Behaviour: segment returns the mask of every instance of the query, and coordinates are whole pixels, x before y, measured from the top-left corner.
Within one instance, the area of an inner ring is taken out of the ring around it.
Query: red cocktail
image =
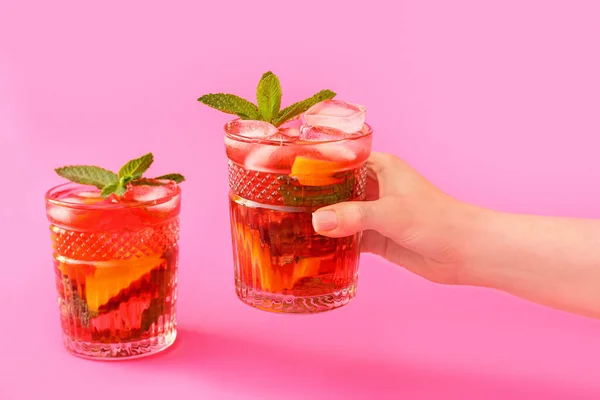
[[[355,296],[359,258],[360,234],[342,238],[327,238],[316,233],[312,226],[312,213],[319,208],[337,202],[364,199],[366,179],[365,163],[370,153],[372,132],[370,127],[359,120],[354,132],[348,133],[334,128],[308,125],[302,119],[311,121],[310,116],[304,115],[274,130],[266,122],[234,120],[227,124],[225,142],[229,164],[231,229],[233,243],[236,291],[240,299],[253,306],[270,311],[301,313],[324,311],[344,305]],[[362,108],[350,104],[332,101],[319,105],[325,110],[349,109],[360,115]],[[264,137],[257,136],[262,132]]]
[[[64,344],[69,351],[82,357],[111,359],[136,357],[157,352],[172,344],[176,336],[176,301],[180,199],[180,188],[176,182],[169,180],[147,180],[124,186],[124,193],[103,196],[97,187],[75,183],[61,184],[46,193],[46,210],[50,225],[58,301]]]

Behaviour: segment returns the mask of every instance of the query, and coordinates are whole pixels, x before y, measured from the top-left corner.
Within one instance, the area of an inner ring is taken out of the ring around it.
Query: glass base
[[[342,307],[350,302],[356,295],[357,284],[355,282],[344,288],[329,294],[316,295],[312,296],[297,296],[259,291],[247,287],[239,281],[236,284],[236,292],[239,299],[243,302],[255,308],[265,311],[277,313],[302,314],[307,314],[318,313],[328,311]]]
[[[109,361],[126,360],[144,357],[152,355],[162,351],[171,346],[175,341],[177,334],[176,328],[173,328],[170,332],[148,339],[131,342],[114,344],[96,343],[75,340],[64,334],[63,335],[63,341],[64,345],[69,352],[78,357],[94,360]]]

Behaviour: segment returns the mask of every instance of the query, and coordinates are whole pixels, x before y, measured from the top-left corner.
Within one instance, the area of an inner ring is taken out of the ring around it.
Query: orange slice
[[[252,229],[240,222],[236,222],[236,226],[237,244],[241,247],[238,252],[242,278],[248,286],[253,287],[259,283],[261,289],[268,292],[272,292],[276,287],[275,277],[271,272],[271,261],[269,248],[261,243],[259,231]]]
[[[93,275],[94,271],[94,266],[87,264],[69,264],[62,262],[57,266],[63,275],[67,275],[71,282],[79,286],[84,284],[87,276]]]
[[[273,291],[273,284],[270,269],[270,259],[268,249],[267,247],[262,245],[260,239],[260,233],[255,230],[249,230],[248,234],[250,242],[250,254],[252,269],[252,276],[254,277],[258,276],[258,280],[260,283],[262,290],[267,291]]]
[[[297,179],[300,184],[304,186],[325,186],[340,183],[342,179],[333,176],[342,169],[344,164],[336,162],[327,161],[300,156],[297,156],[292,166],[292,170],[290,176]]]
[[[164,260],[159,256],[151,256],[140,259],[116,261],[98,262],[93,263],[95,270],[93,275],[86,277],[86,299],[90,311],[97,311],[101,305],[105,304],[113,297],[117,295],[123,290],[128,288],[131,284],[150,272],[153,269],[161,265]]]

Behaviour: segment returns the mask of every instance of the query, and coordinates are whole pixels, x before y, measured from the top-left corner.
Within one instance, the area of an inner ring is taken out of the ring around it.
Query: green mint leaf
[[[270,123],[278,116],[281,104],[282,92],[280,82],[276,75],[269,71],[262,75],[261,79],[258,84],[256,94],[259,113],[263,120]]]
[[[116,192],[116,191],[120,186],[119,182],[115,182],[108,185],[106,185],[103,189],[102,187],[101,195],[104,199],[105,198]]]
[[[282,92],[281,86],[278,77],[270,71],[262,75],[256,90],[257,105],[239,97],[231,94],[225,94],[221,93],[204,95],[197,99],[199,102],[226,113],[234,114],[245,120],[262,120],[270,123],[276,126],[279,126],[304,112],[316,104],[325,100],[332,99],[337,95],[332,91],[327,89],[319,92],[309,98],[291,105],[280,111]]]
[[[356,183],[356,179],[352,171],[335,174],[342,180],[340,183],[324,186],[303,186],[292,180],[289,176],[281,175],[277,178],[280,184],[278,190],[281,195],[285,206],[306,207],[324,206],[350,200],[354,195]]]
[[[150,167],[154,160],[152,152],[137,158],[129,161],[124,165],[120,168],[118,175],[122,181],[125,185],[130,179],[126,183],[124,179],[129,177],[133,179],[137,179],[141,177],[146,170]]]
[[[185,181],[185,179],[183,175],[175,173],[171,174],[168,174],[160,176],[153,179],[160,180],[171,180],[177,182],[175,183],[180,183],[184,181]]]
[[[127,175],[121,178],[120,177],[119,183],[121,186],[125,186],[130,182],[134,180],[133,176]]]
[[[78,165],[73,166],[66,166],[55,169],[55,172],[60,176],[73,182],[85,185],[91,185],[97,187],[98,189],[102,189],[107,185],[118,182],[118,176],[113,172],[96,166]]]
[[[322,101],[327,100],[333,99],[336,95],[336,93],[330,90],[326,89],[319,92],[311,97],[301,101],[293,104],[287,107],[280,112],[277,118],[273,121],[273,125],[279,126],[293,118],[298,115],[308,110],[309,108]]]
[[[207,94],[199,98],[198,101],[208,106],[229,114],[234,114],[245,120],[259,120],[259,113],[256,105],[242,98],[232,94],[216,93],[218,94]]]
[[[120,197],[124,195],[127,189],[127,187],[122,185],[119,185],[116,190],[115,193],[118,197]]]

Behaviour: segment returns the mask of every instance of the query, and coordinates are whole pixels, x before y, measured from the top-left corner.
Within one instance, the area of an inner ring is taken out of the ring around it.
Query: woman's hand
[[[475,208],[456,200],[444,193],[400,159],[392,155],[373,152],[368,162],[367,195],[366,201],[347,202],[337,204],[320,209],[313,214],[313,226],[318,233],[330,237],[341,237],[364,231],[361,247],[362,251],[377,254],[431,281],[448,284],[460,283],[463,258],[461,252],[465,239],[465,229],[477,216]]]

